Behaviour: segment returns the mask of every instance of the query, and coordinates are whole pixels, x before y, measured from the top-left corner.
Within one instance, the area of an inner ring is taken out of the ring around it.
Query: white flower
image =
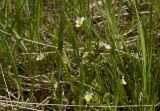
[[[54,86],[55,89],[59,88],[58,87],[58,83],[59,82],[55,81]]]
[[[141,102],[143,98],[143,94],[144,93],[140,92],[139,96],[138,100],[139,98],[139,102]]]
[[[109,50],[110,48],[111,50],[111,46],[106,44],[104,44],[105,48]]]
[[[83,23],[85,19],[84,17],[77,17],[76,22],[75,20],[76,25],[74,25],[78,28],[81,27],[81,26]]]
[[[44,53],[39,53],[41,54],[37,55],[36,60],[38,61],[42,60],[45,56]]]
[[[111,48],[111,46],[110,45],[103,42],[99,42],[99,46],[100,48],[104,48],[108,50],[112,49]]]
[[[126,85],[127,84],[125,80],[124,81],[124,76],[122,76],[121,84],[122,83],[124,85]]]

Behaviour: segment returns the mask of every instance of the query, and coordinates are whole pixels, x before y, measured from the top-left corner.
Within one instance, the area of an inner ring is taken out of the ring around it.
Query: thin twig
[[[12,104],[13,105],[6,103],[0,103],[0,106],[6,107],[9,106],[14,107],[14,106],[24,109],[35,111],[44,111],[42,110],[36,109],[27,107],[14,105]]]
[[[16,101],[12,101],[0,100],[0,102],[5,103],[11,102],[17,104],[21,105],[19,104],[24,105],[32,105],[47,106],[57,106],[64,107],[68,106],[73,107],[86,107],[86,105],[73,105],[59,104],[47,104],[43,103],[45,104],[39,103],[29,103]],[[153,105],[149,105],[151,104],[147,105],[128,105],[114,106],[99,105],[90,105],[90,107],[95,108],[119,108],[134,107],[152,107],[152,106],[156,107],[160,107],[160,105],[159,104]]]
[[[54,46],[47,44],[42,43],[35,41],[23,38],[24,37],[16,36],[14,35],[9,33],[2,30],[0,30],[0,32],[4,33],[4,34],[16,37],[21,40],[22,40],[33,43],[38,44],[44,46],[53,48],[58,49],[56,48],[58,47]]]
[[[2,65],[0,63],[0,67],[3,78],[5,84],[6,90],[9,98],[9,102],[10,100],[11,102],[11,99],[8,88],[6,80],[3,72]],[[12,111],[14,111],[14,109],[12,105],[12,102],[9,103],[11,103],[11,105]]]

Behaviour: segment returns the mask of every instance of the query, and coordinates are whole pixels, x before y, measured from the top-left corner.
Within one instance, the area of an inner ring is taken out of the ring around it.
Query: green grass
[[[160,99],[160,67],[159,34],[160,6],[158,0],[115,0],[113,3],[113,0],[15,0],[1,0],[0,3],[0,88],[0,110],[4,111],[9,110],[30,110],[61,111],[66,110],[81,111],[83,110],[90,111],[158,111]],[[77,17],[83,17],[85,18],[80,28],[75,26]],[[90,93],[93,94],[90,101],[86,101],[86,94]],[[16,102],[20,102],[16,106]]]

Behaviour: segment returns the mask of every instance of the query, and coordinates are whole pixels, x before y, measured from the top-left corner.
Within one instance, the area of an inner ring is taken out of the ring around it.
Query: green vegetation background
[[[155,111],[159,109],[160,85],[160,55],[159,51],[160,33],[159,28],[160,30],[160,7],[159,0],[1,0],[0,3],[0,106],[0,110],[4,111],[11,110],[28,110],[63,111],[80,111],[84,110],[93,111]],[[80,27],[76,27],[76,22],[77,17],[83,17],[85,18]],[[91,100],[87,101],[85,97],[88,93],[92,94]],[[123,106],[121,107],[95,107],[97,106]],[[68,106],[66,105],[83,105],[81,106]],[[35,105],[26,103],[39,103]],[[21,103],[16,103],[16,101],[23,102]],[[129,106],[131,105],[139,105],[137,106]]]

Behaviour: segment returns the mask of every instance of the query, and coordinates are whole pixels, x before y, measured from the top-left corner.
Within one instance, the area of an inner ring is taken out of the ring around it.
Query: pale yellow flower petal
[[[75,26],[77,27],[81,27],[81,23],[78,22]]]
[[[91,93],[87,92],[85,96],[86,97],[84,97],[86,102],[90,102],[91,98],[92,100],[93,93]]]

